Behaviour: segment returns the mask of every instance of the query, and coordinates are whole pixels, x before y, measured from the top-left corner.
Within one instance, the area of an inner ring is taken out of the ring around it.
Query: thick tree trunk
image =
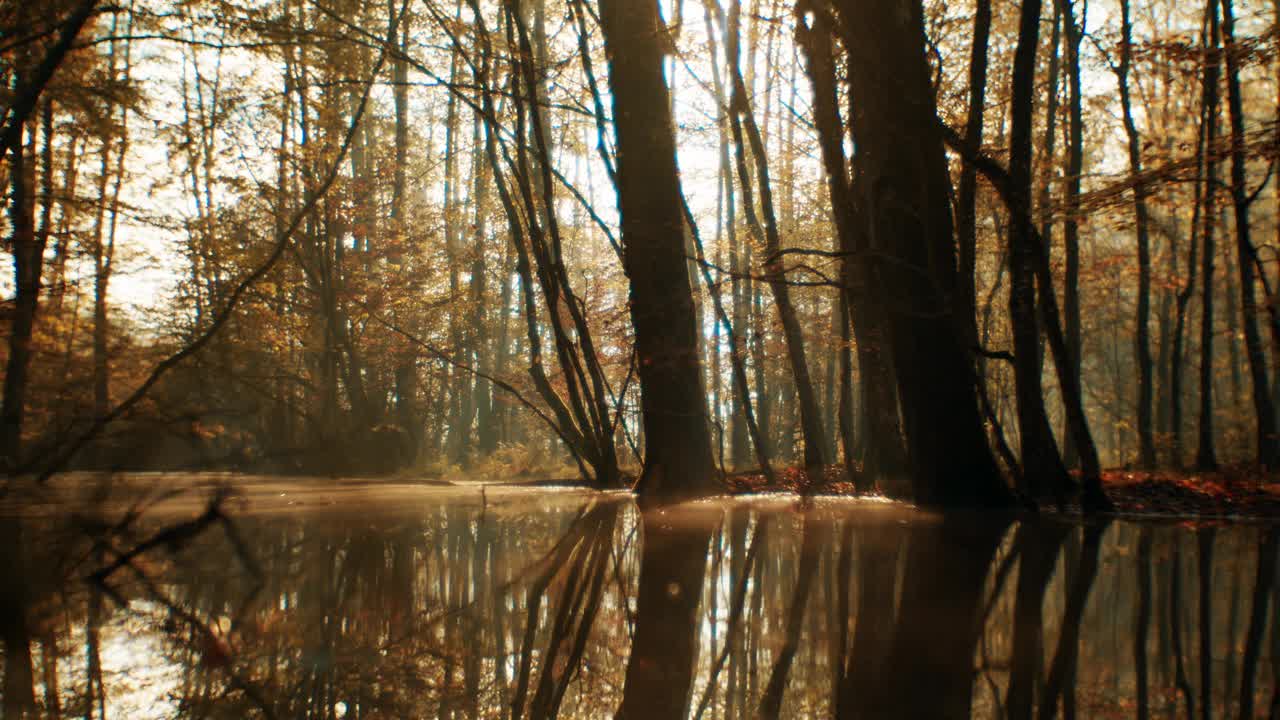
[[[715,487],[705,392],[697,349],[697,327],[684,254],[682,200],[668,95],[662,71],[664,26],[656,0],[601,0],[601,23],[608,52],[618,160],[618,193],[624,250],[624,267],[630,283],[630,299],[641,392],[646,451],[644,471],[637,488],[645,498],[664,499],[708,493]]]
[[[868,239],[865,230],[865,210],[859,202],[860,190],[850,183],[848,162],[843,149],[844,126],[839,114],[831,31],[821,13],[812,13],[810,25],[803,22],[808,3],[798,3],[797,39],[808,60],[806,70],[813,90],[815,124],[818,134],[837,233],[840,239],[841,277],[844,286],[841,299],[842,325],[842,359],[851,354],[847,342],[850,322],[856,341],[863,391],[863,433],[868,445],[860,472],[855,472],[851,377],[843,367],[840,418],[846,468],[860,491],[871,491],[874,479],[883,475],[897,476],[906,469],[895,395],[888,357],[889,351],[883,308],[873,290]]]
[[[876,263],[878,290],[885,292],[892,349],[917,502],[929,505],[1004,505],[1011,499],[989,449],[976,395],[973,370],[960,329],[948,304],[954,295],[956,250],[950,208],[950,187],[924,44],[922,9],[915,3],[904,13],[900,3],[884,0],[844,0],[838,4],[848,35],[852,128],[859,152],[855,159],[864,190],[872,252],[888,254],[893,260]]]

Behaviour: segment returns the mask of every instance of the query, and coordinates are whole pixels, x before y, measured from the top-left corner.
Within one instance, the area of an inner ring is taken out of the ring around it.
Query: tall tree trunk
[[[461,310],[465,305],[461,286],[461,259],[460,238],[462,230],[461,213],[458,207],[458,157],[459,153],[457,95],[450,91],[447,101],[444,128],[444,174],[442,192],[442,213],[450,304],[448,328],[449,350],[455,362],[450,369],[448,430],[446,455],[449,462],[463,464],[469,453],[470,424],[463,428],[464,395],[469,395],[471,377],[458,366],[465,362],[463,343],[464,318]],[[449,85],[455,88],[459,81],[461,68],[460,49],[455,48],[450,54]],[[461,16],[461,0],[455,3],[455,19]],[[521,141],[520,148],[527,146]]]
[[[1058,450],[1045,408],[1041,376],[1040,332],[1036,309],[1035,270],[1036,243],[1029,213],[1016,213],[1011,222],[1010,279],[1009,310],[1013,328],[1015,386],[1017,398],[1023,489],[1033,499],[1051,496],[1061,502],[1067,495],[1072,484]],[[1013,65],[1009,169],[1012,191],[1018,195],[1022,207],[1030,208],[1034,84],[1041,4],[1039,0],[1025,0],[1022,4],[1019,37]]]
[[[775,213],[766,149],[750,103],[739,65],[739,33],[740,5],[738,0],[731,0],[726,35],[727,66],[732,89],[729,110],[730,122],[734,137],[739,176],[742,187],[743,209],[752,232],[765,249],[764,267],[768,283],[783,328],[788,360],[798,402],[805,445],[804,464],[811,471],[825,465],[830,459],[821,420],[821,413],[809,371],[800,323],[786,280],[777,219]],[[750,177],[746,164],[747,143],[755,166],[755,179],[758,184],[763,227],[756,214]]]
[[[1149,327],[1151,280],[1150,238],[1147,199],[1149,192],[1142,175],[1141,138],[1133,118],[1129,81],[1129,75],[1132,65],[1132,26],[1129,0],[1121,0],[1121,32],[1120,61],[1115,70],[1118,80],[1123,121],[1126,133],[1130,173],[1135,179],[1133,194],[1138,260],[1138,287],[1135,344],[1135,360],[1138,372],[1137,430],[1139,438],[1139,466],[1144,469],[1153,469],[1156,463],[1152,413],[1153,405],[1153,375]]]
[[[803,20],[812,7],[807,2],[797,3],[797,40],[807,59],[806,71],[813,89],[815,118],[835,224],[840,243],[842,292],[842,363],[851,364],[848,336],[851,322],[858,352],[859,376],[864,390],[862,399],[863,433],[869,444],[860,472],[855,472],[854,428],[850,371],[842,367],[840,420],[846,467],[859,491],[869,491],[876,476],[901,474],[906,468],[890,361],[884,308],[878,305],[871,274],[865,210],[859,202],[860,192],[849,179],[850,167],[843,150],[844,125],[839,113],[831,32],[822,13],[811,13],[809,24]]]
[[[618,193],[624,250],[624,268],[628,276],[646,446],[645,467],[637,489],[646,497],[661,499],[704,493],[714,488],[713,464],[700,359],[696,353],[698,332],[684,254],[682,200],[667,88],[662,74],[663,39],[666,31],[656,0],[601,0],[601,23],[608,52],[618,160]]]
[[[1213,321],[1214,263],[1215,259],[1214,234],[1217,217],[1216,206],[1218,97],[1220,46],[1217,0],[1207,0],[1205,11],[1209,26],[1209,39],[1202,80],[1205,108],[1205,180],[1203,187],[1201,218],[1203,224],[1202,275],[1202,307],[1200,335],[1201,346],[1198,442],[1195,465],[1200,470],[1214,470],[1217,466],[1213,429]]]
[[[490,348],[487,303],[492,302],[487,296],[488,277],[486,245],[488,239],[489,193],[491,182],[484,163],[483,140],[483,120],[477,116],[474,120],[472,161],[474,208],[472,261],[470,269],[471,341],[472,363],[480,369],[473,379],[473,399],[471,403],[476,420],[476,450],[483,455],[491,454],[497,447],[497,429],[494,408],[494,386],[485,378],[494,376],[494,358]]]
[[[894,365],[903,414],[916,501],[928,505],[1002,505],[1011,501],[988,445],[975,391],[975,378],[961,332],[950,316],[949,298],[954,297],[956,252],[950,208],[949,181],[925,50],[922,8],[915,3],[904,13],[900,3],[889,0],[844,0],[838,4],[847,34],[853,135],[859,150],[855,160],[862,179],[873,251],[890,255],[893,262],[876,262],[878,292],[884,292]]]
[[[3,400],[0,406],[0,471],[11,472],[18,470],[22,461],[22,428],[26,412],[26,396],[30,363],[33,355],[31,343],[40,295],[44,248],[34,230],[32,195],[29,184],[31,179],[27,166],[24,142],[18,142],[10,151],[9,173],[10,189],[9,215],[11,232],[10,243],[13,257],[15,294],[9,339],[9,350],[4,381]]]
[[[1170,402],[1171,448],[1174,467],[1181,468],[1186,460],[1183,441],[1183,425],[1184,333],[1190,302],[1193,298],[1197,273],[1199,269],[1198,252],[1200,245],[1200,224],[1205,221],[1202,215],[1201,188],[1206,176],[1205,171],[1209,106],[1207,100],[1208,86],[1203,86],[1202,91],[1202,100],[1200,104],[1194,162],[1195,176],[1192,193],[1192,215],[1188,240],[1188,256],[1186,274],[1186,284],[1177,291],[1175,302],[1175,321],[1173,333],[1173,345],[1170,355]],[[1210,39],[1210,30],[1206,27],[1201,34],[1201,57],[1207,56]]]
[[[956,214],[958,257],[958,305],[956,311],[962,323],[966,323],[968,334],[966,340],[972,348],[978,346],[979,342],[976,320],[977,306],[976,281],[976,221],[977,171],[972,165],[966,164],[961,171],[956,203]],[[965,139],[970,146],[981,148],[984,128],[989,43],[992,15],[991,0],[976,0],[969,70],[969,92]]]
[[[750,245],[741,241],[737,229],[736,191],[730,159],[729,112],[728,97],[719,64],[712,4],[704,3],[704,18],[711,58],[711,71],[717,104],[717,120],[719,143],[719,169],[720,191],[724,200],[724,229],[729,248],[732,302],[732,321],[725,315],[718,292],[711,293],[719,319],[717,328],[723,325],[728,336],[733,390],[731,449],[734,467],[745,468],[750,457],[748,439],[754,445],[757,464],[767,475],[772,474],[768,444],[753,407],[745,366],[750,329],[748,318],[750,285]],[[760,386],[761,404],[768,405],[763,399],[764,389]],[[686,204],[686,221],[690,220]]]
[[[409,19],[407,15],[400,19],[401,27],[397,43],[399,54],[392,58],[392,72],[394,115],[394,158],[390,215],[395,243],[407,243],[405,210],[409,141],[408,64],[404,56],[408,51]],[[410,463],[417,460],[422,431],[418,405],[417,351],[408,343],[403,343],[395,357],[395,365],[392,372],[395,401],[395,417],[406,443],[404,461]],[[398,14],[396,0],[388,0],[388,21],[395,24]],[[402,252],[408,248],[397,248],[396,252]]]
[[[1251,201],[1246,183],[1247,159],[1245,155],[1245,121],[1240,76],[1240,48],[1236,46],[1234,13],[1232,0],[1221,0],[1223,41],[1225,50],[1231,133],[1231,194],[1234,212],[1243,330],[1252,388],[1252,395],[1256,419],[1257,462],[1263,467],[1275,468],[1280,459],[1280,440],[1276,433],[1276,419],[1270,390],[1266,358],[1258,326],[1258,311],[1255,269],[1256,251],[1251,238],[1250,211]]]
[[[1076,0],[1057,0],[1060,5],[1065,32],[1066,66],[1069,89],[1068,124],[1068,144],[1065,170],[1064,229],[1063,327],[1070,370],[1078,387],[1080,380],[1082,349],[1079,288],[1080,268],[1079,238],[1081,181],[1083,170],[1083,96],[1080,59],[1080,49],[1084,33],[1085,19],[1082,12],[1078,24],[1075,12]],[[1080,464],[1079,446],[1073,432],[1065,432],[1063,454],[1066,465],[1074,467]]]

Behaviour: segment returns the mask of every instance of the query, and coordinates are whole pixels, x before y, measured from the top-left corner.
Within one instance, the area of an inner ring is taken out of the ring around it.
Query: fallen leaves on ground
[[[1208,518],[1280,518],[1280,473],[1261,472],[1256,467],[1234,466],[1211,472],[1107,470],[1103,472],[1103,486],[1121,514],[1130,514]],[[846,475],[843,465],[825,465],[821,478],[812,478],[800,467],[775,468],[776,482],[771,482],[758,470],[730,473],[724,479],[725,489],[732,494],[747,494],[771,492],[852,496],[858,494]]]
[[[1128,513],[1212,517],[1280,517],[1280,478],[1274,473],[1264,473],[1250,467],[1233,467],[1211,472],[1189,472],[1167,471],[1143,472],[1120,470],[1103,471],[1104,487],[1120,512]]]

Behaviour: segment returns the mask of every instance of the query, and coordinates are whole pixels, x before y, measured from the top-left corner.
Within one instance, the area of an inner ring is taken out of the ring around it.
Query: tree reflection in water
[[[700,503],[641,514],[626,497],[505,492],[441,494],[424,503],[240,516],[234,526],[256,562],[241,563],[226,534],[207,531],[186,546],[150,551],[116,572],[101,590],[83,580],[120,551],[92,545],[54,516],[3,520],[5,587],[0,588],[5,717],[549,718],[1031,717],[1123,715],[1190,717],[1267,716],[1277,696],[1276,528],[1244,525],[1204,528],[1122,522],[1081,526],[1053,519],[1019,523],[987,517],[933,516],[887,504],[769,499]]]

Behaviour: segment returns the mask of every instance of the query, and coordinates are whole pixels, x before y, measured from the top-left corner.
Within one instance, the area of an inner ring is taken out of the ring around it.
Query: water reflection
[[[626,497],[490,492],[437,494],[420,502],[237,517],[234,535],[211,529],[189,542],[148,552],[98,586],[85,580],[130,542],[95,546],[82,530],[56,517],[0,520],[5,717],[550,718],[841,718],[1260,717],[1275,716],[1280,637],[1274,579],[1279,535],[1271,526],[1189,527],[1175,524],[1010,522],[984,517],[932,517],[891,505],[819,500],[806,505],[782,499],[694,504],[641,514]],[[251,549],[251,561],[239,557],[237,542]],[[155,529],[136,528],[133,543]]]

